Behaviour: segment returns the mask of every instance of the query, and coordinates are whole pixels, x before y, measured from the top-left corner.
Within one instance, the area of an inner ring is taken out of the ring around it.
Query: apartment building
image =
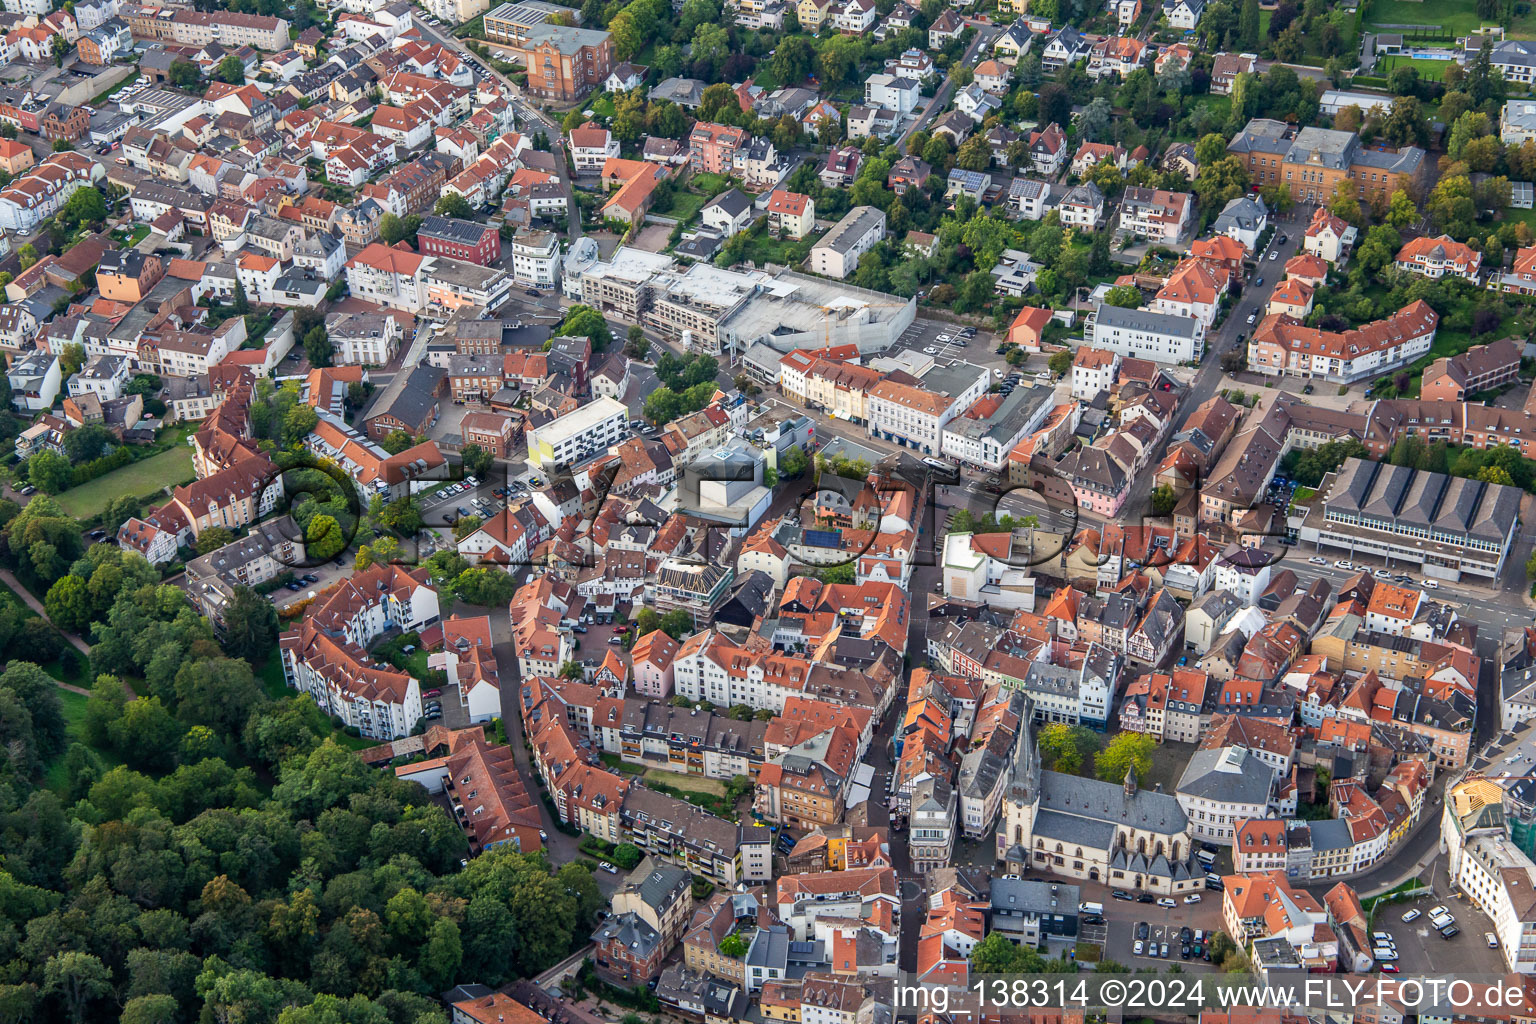
[[[1435,337],[1439,316],[1420,299],[1386,319],[1341,332],[1306,327],[1293,318],[1279,313],[1267,316],[1255,330],[1248,347],[1248,369],[1270,376],[1284,375],[1319,378],[1345,384],[1370,376],[1375,376],[1412,362],[1429,351]]]
[[[78,188],[95,182],[105,177],[105,169],[78,153],[67,151],[53,154],[0,190],[0,228],[24,235],[32,233],[45,220],[53,216]]]
[[[1175,245],[1189,227],[1194,204],[1192,196],[1187,193],[1145,188],[1128,188],[1123,195],[1120,210],[1120,228],[1145,237],[1154,244]]]
[[[599,398],[573,412],[529,430],[527,436],[530,463],[539,468],[570,467],[606,450],[612,445],[623,439],[627,432],[628,410],[621,402],[610,398]]]
[[[493,226],[477,222],[437,216],[429,216],[424,218],[417,235],[419,252],[424,255],[445,257],[487,267],[498,261],[501,255],[501,241],[499,231]]]
[[[1513,383],[1518,379],[1522,348],[1514,339],[1503,339],[1486,345],[1477,345],[1460,355],[1438,358],[1424,370],[1421,379],[1420,400],[1462,402],[1482,392],[1494,390]]]
[[[770,194],[767,210],[770,230],[794,240],[799,240],[814,229],[815,215],[815,201],[808,196],[779,189]]]
[[[384,366],[390,362],[398,350],[403,336],[403,330],[398,320],[391,316],[371,313],[331,313],[326,316],[325,328],[333,349],[333,360],[337,365]]]
[[[419,682],[405,673],[378,667],[366,653],[366,647],[389,627],[416,632],[440,621],[438,593],[429,585],[426,569],[409,572],[399,566],[384,564],[353,574],[331,590],[325,599],[309,606],[300,625],[279,637],[279,649],[288,686],[309,693],[324,713],[337,716],[366,736],[383,740],[408,736],[422,716]]]
[[[255,525],[247,535],[188,562],[186,567],[187,591],[194,604],[218,627],[222,626],[225,610],[233,600],[236,587],[254,588],[273,579],[303,562],[304,547],[301,533],[292,519],[285,518]]]
[[[1394,266],[1407,272],[1434,279],[1450,275],[1477,282],[1481,268],[1482,254],[1445,235],[1437,237],[1421,236],[1411,240],[1400,249],[1394,260]]]
[[[501,307],[510,295],[513,278],[504,271],[438,256],[423,256],[376,243],[368,245],[346,264],[348,284],[354,295],[404,311],[444,317],[462,306],[479,306],[490,314]]]
[[[745,149],[751,137],[747,130],[733,126],[702,122],[695,123],[688,140],[690,170],[694,173],[731,174],[738,153]]]
[[[985,393],[991,382],[990,375],[985,369],[963,362],[947,367],[936,367],[923,376],[919,384],[907,384],[888,377],[870,388],[867,395],[868,431],[872,435],[931,456],[943,450],[944,428]]]
[[[886,236],[886,214],[876,207],[860,206],[852,209],[817,242],[810,251],[808,263],[809,268],[816,273],[841,280],[849,276],[857,267],[860,258]]]
[[[1101,303],[1085,322],[1084,343],[1119,355],[1166,363],[1198,361],[1203,355],[1206,325],[1193,316],[1156,312],[1144,309],[1129,309]]]
[[[560,239],[554,232],[524,229],[515,234],[512,244],[512,277],[517,284],[539,288],[554,288],[558,286],[561,264]]]

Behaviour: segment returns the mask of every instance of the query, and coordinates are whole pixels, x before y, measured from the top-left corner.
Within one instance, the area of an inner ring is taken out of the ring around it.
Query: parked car
[[[1313,564],[1326,566],[1327,560],[1320,556],[1314,556],[1308,559],[1309,563]]]
[[[621,644],[624,639],[622,635],[613,635],[608,638],[607,643],[611,645]]]
[[[1157,905],[1166,909],[1171,909],[1176,907],[1175,901],[1170,897],[1161,897],[1155,901]]]
[[[1439,929],[1441,935],[1448,940],[1459,934],[1459,929],[1455,924],[1451,924]]]
[[[1139,939],[1144,939],[1148,937],[1149,933],[1149,925],[1146,921],[1137,922],[1136,929],[1136,937]]]
[[[604,861],[599,864],[600,869],[612,874],[617,874],[618,870],[615,866],[608,862]]]
[[[1155,902],[1155,898],[1152,894],[1143,892],[1137,895],[1136,899],[1138,903],[1142,903],[1151,904]]]
[[[1128,892],[1121,889],[1114,889],[1111,894],[1113,899],[1125,901],[1131,901],[1135,898]]]
[[[422,694],[423,697],[432,698],[441,696],[441,690],[434,688],[426,691]]]
[[[1140,939],[1136,939],[1133,944],[1133,954],[1138,955],[1143,955],[1144,949],[1144,941]]]
[[[1186,896],[1183,902],[1187,905],[1192,905],[1202,901],[1202,897],[1200,893],[1191,893]]]

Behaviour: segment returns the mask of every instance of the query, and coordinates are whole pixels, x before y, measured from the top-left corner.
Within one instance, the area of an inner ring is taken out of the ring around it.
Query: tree
[[[206,554],[230,543],[236,538],[232,530],[216,526],[205,529],[196,539],[194,547],[198,554]]]
[[[235,291],[232,303],[233,312],[240,315],[249,314],[250,306],[249,299],[242,282],[237,278],[235,285]]]
[[[465,570],[453,583],[453,589],[464,602],[484,606],[506,606],[516,592],[516,582],[510,574],[499,569],[486,567],[478,567]]]
[[[1260,40],[1261,21],[1258,0],[1242,0],[1238,15],[1237,40],[1239,48],[1246,51],[1257,50]]]
[[[1163,484],[1155,488],[1151,496],[1151,502],[1154,515],[1161,516],[1170,515],[1178,501],[1178,497],[1171,485]]]
[[[250,710],[265,697],[246,661],[218,656],[206,660],[186,662],[176,674],[174,682],[178,716],[185,722],[210,726],[222,734],[227,734],[246,720]]]
[[[390,431],[380,443],[381,447],[390,454],[399,454],[414,446],[416,442],[414,436],[399,428]]]
[[[25,270],[36,264],[40,257],[35,247],[30,243],[25,243],[18,248],[17,252],[21,268]]]
[[[1052,354],[1048,361],[1048,368],[1051,373],[1058,378],[1064,377],[1072,368],[1074,360],[1072,352],[1064,350]]]
[[[394,245],[402,241],[414,245],[422,220],[420,216],[412,215],[402,218],[388,212],[379,219],[379,238],[387,245]]]
[[[242,85],[245,81],[245,71],[244,64],[238,56],[231,54],[224,57],[218,65],[218,76],[223,82],[233,85]]]
[[[434,207],[435,215],[465,219],[472,219],[474,211],[465,197],[457,193],[445,193],[438,200]]]
[[[412,496],[404,496],[384,505],[380,511],[379,520],[386,527],[398,535],[409,537],[419,532],[424,524],[419,505]]]
[[[973,947],[970,959],[972,972],[983,974],[1037,973],[1042,971],[1045,963],[1042,957],[1031,949],[1015,945],[1000,931],[994,931]]]
[[[303,337],[303,344],[307,358],[312,367],[326,367],[331,365],[334,349],[324,325],[318,325],[309,330]]]
[[[64,453],[71,463],[78,464],[91,461],[109,453],[120,444],[119,440],[107,427],[99,423],[87,423],[66,434],[64,438]]]
[[[1076,774],[1082,769],[1087,755],[1097,748],[1098,742],[1091,730],[1078,726],[1071,726],[1061,723],[1052,723],[1042,727],[1037,736],[1037,745],[1044,760],[1056,771],[1068,774]]]
[[[200,80],[200,73],[196,65],[186,60],[179,58],[174,60],[169,67],[167,74],[169,82],[177,88],[188,91],[195,90]]]
[[[1114,306],[1133,309],[1139,308],[1142,303],[1141,292],[1135,286],[1115,286],[1105,294],[1105,301]]]
[[[105,221],[107,214],[105,199],[100,190],[93,187],[83,187],[75,190],[65,203],[58,216],[60,221],[71,226],[82,224],[100,224]]]
[[[780,479],[787,479],[798,478],[810,467],[810,459],[802,449],[797,446],[789,449],[779,458],[778,475]]]
[[[334,557],[346,548],[347,539],[336,519],[329,515],[321,514],[310,520],[306,533],[306,552],[311,558],[322,561]]]
[[[1095,97],[1078,116],[1078,129],[1081,136],[1090,141],[1097,141],[1104,137],[1110,125],[1112,111],[1109,101],[1103,97]]]
[[[480,478],[484,477],[493,469],[496,460],[492,453],[480,445],[472,443],[465,446],[461,453],[461,460],[465,471],[470,475]]]
[[[643,361],[649,353],[650,341],[645,337],[643,329],[637,325],[633,325],[628,329],[626,343],[623,350],[625,355],[632,359]]]
[[[718,949],[722,955],[736,959],[743,959],[748,950],[747,942],[737,933],[732,932],[719,942]]]
[[[977,172],[983,172],[990,166],[991,152],[984,135],[978,133],[965,141],[956,156],[955,166],[962,169]]]
[[[1233,939],[1224,931],[1218,931],[1212,936],[1208,947],[1213,964],[1222,967],[1227,959],[1238,952],[1237,946]]]
[[[260,594],[246,586],[235,586],[230,602],[224,610],[221,644],[230,657],[243,659],[253,664],[274,655],[276,639],[280,630],[276,611],[272,603]]]
[[[625,870],[630,870],[637,866],[642,858],[642,853],[638,847],[631,843],[622,843],[615,846],[612,855],[612,860],[615,865]]]
[[[1101,780],[1112,782],[1122,781],[1130,770],[1134,772],[1137,783],[1143,781],[1151,769],[1156,742],[1148,735],[1132,732],[1123,732],[1114,736],[1096,758],[1096,772]]]
[[[87,582],[79,576],[67,575],[56,581],[48,591],[45,600],[45,608],[50,619],[61,628],[71,632],[83,632],[89,626],[93,609]]]
[[[58,997],[68,1017],[77,1024],[87,1019],[87,1009],[93,1001],[106,998],[112,991],[111,973],[98,957],[88,953],[71,950],[59,953],[49,958],[44,966],[42,990],[44,994]]]
[[[586,337],[591,341],[594,352],[604,352],[612,340],[612,334],[605,319],[598,311],[589,306],[578,304],[570,308],[556,332],[560,336],[573,336]]]
[[[72,468],[65,457],[49,449],[45,449],[33,455],[27,462],[27,480],[34,487],[48,494],[56,494],[62,492],[71,485],[73,478]]]

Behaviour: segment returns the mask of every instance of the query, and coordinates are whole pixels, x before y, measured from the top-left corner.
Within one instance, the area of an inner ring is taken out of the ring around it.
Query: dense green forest
[[[130,1024],[447,1024],[438,994],[457,983],[501,984],[548,967],[582,941],[602,899],[588,869],[572,863],[554,873],[542,855],[493,851],[469,861],[462,831],[420,787],[371,768],[330,738],[332,726],[306,695],[272,695],[246,657],[273,650],[276,622],[265,599],[254,603],[244,628],[219,638],[178,587],[164,585],[139,555],[100,545],[81,553],[78,528],[65,532],[44,500],[0,510],[0,561],[43,590],[91,643],[89,699],[61,690],[53,676],[29,660],[29,638],[59,637],[37,616],[0,613],[0,876],[0,1024],[121,1020]]]

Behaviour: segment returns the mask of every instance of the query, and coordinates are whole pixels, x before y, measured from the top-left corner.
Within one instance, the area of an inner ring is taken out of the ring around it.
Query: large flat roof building
[[[1465,573],[1488,579],[1497,579],[1512,544],[1523,493],[1519,488],[1353,458],[1325,480],[1298,533],[1301,543],[1417,563],[1426,575],[1456,581]]]

